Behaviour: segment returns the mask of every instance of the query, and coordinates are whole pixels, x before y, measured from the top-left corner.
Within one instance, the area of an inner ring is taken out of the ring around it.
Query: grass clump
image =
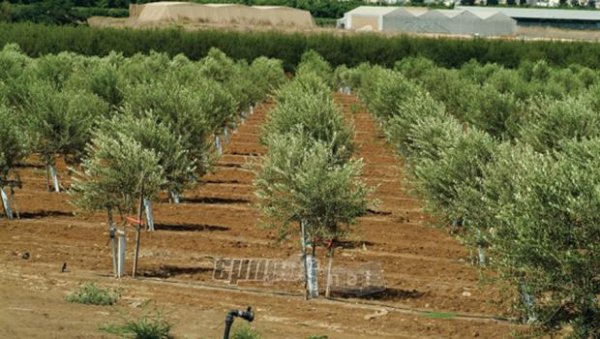
[[[136,320],[129,320],[121,325],[108,325],[100,329],[108,333],[117,335],[124,338],[147,339],[170,339],[174,337],[170,333],[172,325],[163,318],[159,311],[152,315],[145,315]]]
[[[250,326],[246,325],[242,325],[244,326],[237,327],[234,331],[232,337],[234,339],[261,339],[262,337],[257,331],[253,330]]]
[[[104,306],[108,305],[112,305],[116,303],[120,297],[120,292],[117,290],[99,287],[93,282],[88,282],[83,284],[75,291],[66,297],[66,301],[73,303],[87,304],[96,305],[100,305]]]

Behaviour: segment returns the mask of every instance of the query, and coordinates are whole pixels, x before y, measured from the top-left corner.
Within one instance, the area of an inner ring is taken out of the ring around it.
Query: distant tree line
[[[550,66],[566,66],[570,64],[579,64],[595,69],[600,68],[600,44],[584,42],[534,41],[527,42],[493,39],[457,39],[416,37],[399,35],[391,37],[375,34],[334,35],[326,33],[312,34],[273,32],[241,32],[210,30],[190,32],[179,29],[147,30],[132,30],[97,28],[82,26],[51,26],[39,24],[23,23],[12,24],[0,23],[0,47],[12,42],[19,44],[24,53],[33,56],[70,51],[86,55],[106,56],[113,50],[131,56],[139,52],[146,53],[152,50],[167,53],[172,56],[182,53],[192,60],[198,60],[207,55],[211,47],[218,48],[234,59],[244,59],[250,61],[261,55],[281,59],[286,71],[294,71],[303,53],[311,49],[316,51],[335,67],[343,64],[352,67],[364,62],[392,67],[397,60],[408,57],[425,57],[444,67],[459,67],[471,60],[487,63],[495,63],[510,68],[518,67],[524,61],[546,60]]]

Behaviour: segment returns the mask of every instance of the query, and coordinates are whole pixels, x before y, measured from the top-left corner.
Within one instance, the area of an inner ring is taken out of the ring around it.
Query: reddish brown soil
[[[236,287],[212,280],[213,257],[286,258],[299,255],[298,239],[277,242],[277,230],[261,229],[252,186],[253,173],[246,166],[266,151],[257,141],[270,104],[261,105],[233,137],[213,173],[204,177],[202,185],[184,194],[182,204],[169,204],[166,197],[155,205],[156,232],[143,232],[140,261],[141,279],[112,279],[106,216],[102,214],[88,216],[74,215],[68,194],[47,192],[45,186],[45,170],[34,162],[18,170],[25,185],[17,191],[16,202],[22,218],[14,221],[0,220],[0,338],[104,337],[99,327],[142,312],[139,304],[150,299],[174,325],[173,331],[177,336],[191,338],[215,338],[222,334],[225,311],[252,305],[257,311],[254,327],[267,338],[303,338],[309,335],[327,335],[331,338],[375,338],[384,337],[411,338],[470,337],[501,338],[523,328],[505,321],[493,320],[497,316],[506,315],[508,302],[502,298],[497,287],[479,284],[479,271],[469,264],[468,251],[445,231],[426,225],[427,216],[422,212],[421,203],[408,193],[404,184],[402,163],[386,143],[373,118],[362,109],[352,114],[359,102],[352,96],[335,95],[356,130],[357,156],[364,159],[364,180],[377,187],[372,197],[381,203],[372,207],[372,213],[360,219],[349,246],[337,250],[336,265],[375,261],[381,263],[388,288],[385,292],[365,299],[303,300],[300,283],[254,284],[240,282]],[[116,307],[104,307],[69,304],[63,298],[80,283],[89,279],[102,285],[122,287],[123,298]],[[423,310],[456,314],[447,320],[425,315]],[[59,168],[63,185],[69,186],[67,170],[62,164]],[[133,228],[128,228],[128,259],[132,254]],[[364,316],[386,309],[388,314],[368,320]],[[68,273],[59,273],[63,262],[68,263]],[[30,259],[21,258],[24,251],[30,252]]]

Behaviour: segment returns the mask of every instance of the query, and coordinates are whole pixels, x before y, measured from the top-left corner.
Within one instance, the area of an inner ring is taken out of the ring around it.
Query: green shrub
[[[74,292],[66,297],[67,302],[76,303],[96,305],[112,305],[116,303],[120,297],[120,292],[116,290],[107,289],[99,287],[94,282],[88,282],[83,284]]]
[[[555,100],[548,98],[543,98],[529,105],[529,112],[524,118],[519,131],[519,136],[521,140],[531,145],[538,151],[543,151],[559,147],[561,141],[567,139],[573,139],[580,140],[593,137],[600,136],[600,115],[589,106],[589,102],[585,98],[577,97],[569,97],[562,100]]]
[[[231,338],[234,339],[258,339],[262,338],[262,337],[258,331],[252,329],[249,325],[245,324],[244,325],[237,327],[233,332]]]
[[[172,334],[170,333],[172,326],[169,322],[164,319],[158,310],[154,315],[145,315],[136,320],[129,320],[121,325],[109,325],[101,328],[103,331],[123,337],[141,339],[169,339],[173,338]]]

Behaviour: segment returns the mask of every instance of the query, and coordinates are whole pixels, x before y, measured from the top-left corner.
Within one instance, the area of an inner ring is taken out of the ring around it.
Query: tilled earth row
[[[371,262],[380,264],[388,287],[384,292],[360,298],[344,297],[337,301],[317,300],[303,301],[300,282],[240,282],[234,286],[213,279],[213,261],[217,257],[298,259],[298,239],[279,240],[277,230],[260,227],[260,214],[255,205],[252,165],[266,151],[259,143],[260,128],[272,103],[261,104],[231,138],[213,173],[204,177],[200,186],[184,194],[181,204],[171,204],[165,195],[155,206],[156,232],[143,232],[140,261],[141,280],[111,278],[106,215],[75,215],[67,194],[46,192],[45,171],[35,160],[19,170],[25,187],[16,193],[16,202],[22,218],[14,221],[0,220],[0,337],[103,337],[98,328],[103,322],[117,319],[124,313],[139,314],[142,300],[152,300],[174,324],[174,333],[187,338],[218,337],[222,330],[225,310],[253,305],[258,312],[254,326],[268,338],[300,338],[310,335],[325,334],[332,338],[416,337],[506,337],[518,326],[489,318],[507,313],[508,309],[498,289],[479,284],[479,271],[468,263],[467,250],[446,232],[429,226],[421,204],[409,191],[403,173],[402,162],[388,145],[374,120],[354,97],[336,94],[336,99],[355,128],[356,155],[364,160],[364,180],[376,188],[370,213],[360,219],[352,236],[337,252],[336,265],[342,267]],[[115,307],[104,308],[67,304],[63,297],[79,283],[87,280],[95,280],[102,284],[122,287],[123,300]],[[134,228],[128,228],[128,259],[132,256]],[[59,168],[63,185],[69,187],[67,168],[62,164]],[[68,263],[68,272],[59,273],[63,263]],[[436,311],[427,316],[415,311]],[[22,259],[23,252],[29,252],[29,259]],[[325,260],[323,253],[319,251],[320,260]]]

